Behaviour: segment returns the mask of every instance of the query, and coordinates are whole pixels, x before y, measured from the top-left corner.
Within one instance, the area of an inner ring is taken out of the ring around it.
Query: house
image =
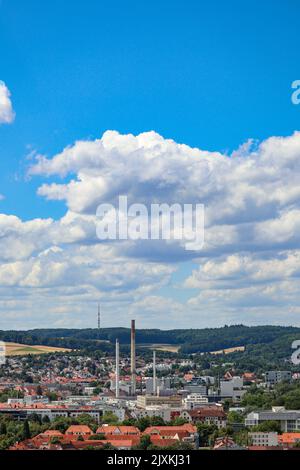
[[[189,423],[187,423],[180,426],[151,426],[145,429],[143,435],[150,435],[151,437],[155,436],[159,439],[164,440],[169,440],[189,442],[194,443],[198,435],[196,426]]]
[[[278,436],[278,444],[281,446],[293,446],[297,443],[300,443],[300,434],[299,432],[296,432],[292,433],[284,433]]]
[[[57,444],[52,444],[51,442],[43,443],[36,443],[29,439],[24,441],[15,443],[14,445],[9,448],[9,450],[13,451],[17,451],[21,450],[22,451],[43,450],[55,450],[55,451],[59,450],[63,450],[62,444],[61,443]]]
[[[191,410],[185,410],[181,413],[181,417],[188,420],[193,423],[203,423],[211,425],[215,425],[219,428],[226,427],[226,415],[222,407],[218,406],[211,406],[205,407],[206,406],[199,408]]]
[[[74,433],[69,433],[64,435],[58,431],[47,431],[34,437],[15,444],[8,450],[79,450],[88,449],[89,447],[100,448],[109,443],[115,448],[121,450],[128,450],[140,443],[140,436],[118,435],[110,435],[109,438],[96,440],[89,439],[87,432],[79,434],[80,430],[74,430]],[[52,443],[53,436],[59,438],[59,442]],[[85,440],[78,440],[78,436],[83,436]],[[87,431],[86,429],[81,431]]]
[[[127,440],[117,439],[102,441],[103,443],[106,442],[111,444],[111,445],[119,450],[126,450],[131,449],[131,448],[139,443],[135,439],[129,438],[125,439]]]
[[[68,436],[77,436],[77,437],[81,436],[86,439],[93,434],[92,430],[86,425],[71,425],[66,431],[65,435]]]
[[[245,382],[255,382],[256,380],[256,375],[253,373],[249,372],[245,372],[242,376]]]
[[[194,376],[194,374],[192,373],[185,373],[183,379],[184,377],[184,381],[189,382],[193,380]]]
[[[140,436],[140,431],[137,427],[133,426],[116,426],[108,425],[104,424],[97,429],[96,434],[103,434],[106,436],[117,436],[121,435],[134,436]]]
[[[166,447],[170,447],[178,443],[178,441],[177,439],[167,438],[162,439],[161,437],[156,435],[152,435],[150,439],[151,439],[151,443],[157,447],[161,447],[162,448]]]
[[[234,372],[229,370],[225,372],[224,377],[225,380],[231,380],[234,376]]]
[[[127,436],[128,437],[122,436],[126,439],[118,438],[112,439],[98,440],[72,441],[71,446],[76,450],[80,450],[85,449],[90,447],[99,448],[103,447],[106,444],[110,444],[115,448],[119,450],[128,450],[140,443],[139,442],[139,438],[135,439]]]
[[[74,425],[69,427],[64,435],[60,431],[54,430],[46,431],[34,437],[15,444],[9,450],[75,450],[88,449],[89,447],[100,448],[106,444],[110,444],[115,448],[121,450],[127,450],[139,444],[142,433],[135,426],[100,426],[97,431],[99,435],[99,439],[90,439],[90,435],[93,434],[90,428],[84,425]],[[197,432],[196,427],[191,424],[185,424],[181,426],[164,426],[150,427],[145,430],[143,435],[150,435],[151,442],[158,447],[168,447],[179,442],[188,442],[192,444],[196,444]],[[101,439],[101,434],[105,434],[105,439]],[[80,435],[84,439],[77,439]],[[54,441],[53,438],[59,439]]]

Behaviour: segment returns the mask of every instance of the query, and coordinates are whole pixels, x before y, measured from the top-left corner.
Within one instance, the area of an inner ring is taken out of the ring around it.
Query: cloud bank
[[[71,317],[74,325],[87,325],[97,300],[103,301],[114,324],[127,324],[130,314],[135,314],[143,326],[178,327],[214,326],[226,323],[263,323],[300,324],[299,294],[300,251],[300,131],[286,137],[271,137],[260,143],[249,141],[230,155],[198,149],[166,139],[154,132],[148,132],[137,135],[122,135],[115,131],[106,131],[101,138],[93,141],[78,141],[50,158],[39,154],[28,170],[29,175],[43,177],[46,181],[38,188],[38,196],[51,200],[65,201],[67,214],[59,220],[40,219],[24,222],[16,217],[1,215],[0,220],[0,288],[2,292],[0,308],[6,305],[8,322],[10,313],[22,317],[18,301],[27,306],[35,299],[32,313],[27,322],[37,324],[38,315],[35,311],[43,295],[53,312],[54,325],[70,322]],[[105,201],[116,205],[119,195],[127,195],[130,203],[205,203],[205,246],[200,252],[187,252],[179,241],[131,241],[101,242],[96,238],[95,215],[97,206]],[[176,279],[176,271],[180,272],[183,261],[188,263],[190,271],[180,283]]]

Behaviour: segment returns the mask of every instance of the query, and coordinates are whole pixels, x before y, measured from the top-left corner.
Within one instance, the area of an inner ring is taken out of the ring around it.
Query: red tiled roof
[[[102,433],[108,435],[106,434],[110,434],[121,435],[119,434],[128,435],[140,435],[140,432],[138,428],[134,426],[122,426],[102,425],[97,429],[96,433],[98,434]]]
[[[233,439],[227,436],[225,436],[223,437],[217,438],[215,441],[214,450],[216,450],[222,448],[231,448],[236,446],[236,444]]]
[[[196,418],[197,417],[201,418],[212,417],[225,418],[226,416],[225,412],[221,409],[209,407],[204,407],[202,408],[195,409],[193,410],[189,410],[188,412],[192,418]]]
[[[246,372],[243,374],[243,377],[246,379],[253,379],[255,378],[255,374],[254,373]]]
[[[65,435],[72,434],[92,434],[92,430],[86,425],[71,425],[66,431]]]
[[[121,439],[106,439],[108,440],[102,442],[106,443],[105,442],[109,443],[113,446],[118,448],[119,447],[126,447],[130,448],[137,444],[135,440],[130,438],[130,439],[123,440]]]
[[[101,447],[106,444],[108,443],[117,448],[121,447],[123,448],[125,447],[130,448],[136,445],[136,441],[133,439],[128,438],[126,439],[115,439],[109,440],[111,439],[101,440],[94,440],[76,441],[72,442],[72,446],[78,449],[81,448],[85,448],[89,446],[97,447]]]
[[[118,441],[126,441],[131,440],[133,443],[133,445],[138,445],[140,442],[140,436],[128,435],[117,435],[110,434],[106,435],[106,441],[110,441],[114,446],[113,442]]]
[[[190,373],[188,373],[184,375],[184,380],[186,381],[190,381],[194,378],[194,374]]]
[[[189,433],[195,433],[197,430],[196,426],[193,425],[189,423],[187,423],[180,426],[151,426],[145,429],[144,434],[160,434],[162,430],[162,432],[173,432],[177,433],[179,432],[186,431]]]
[[[151,436],[151,443],[156,446],[159,447],[168,447],[174,445],[178,443],[178,440],[174,439],[164,439],[160,438],[157,436]]]
[[[56,430],[46,430],[46,431],[40,434],[40,435],[44,436],[55,437],[62,437],[63,435],[60,431]]]
[[[278,436],[278,442],[284,444],[293,444],[298,441],[300,440],[300,433],[283,433],[283,434]]]

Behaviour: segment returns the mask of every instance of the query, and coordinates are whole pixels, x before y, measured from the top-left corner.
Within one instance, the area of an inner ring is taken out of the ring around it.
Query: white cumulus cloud
[[[15,117],[15,113],[12,106],[11,97],[10,99],[11,94],[9,90],[4,82],[0,80],[0,124],[8,124],[12,123]]]
[[[20,315],[19,306],[32,311],[33,318],[38,319],[38,308],[46,301],[56,324],[67,324],[70,316],[74,314],[74,325],[85,325],[85,317],[79,315],[93,306],[96,299],[102,299],[114,324],[125,324],[133,313],[149,326],[150,321],[158,326],[212,326],[228,323],[299,323],[300,231],[300,131],[286,137],[271,137],[260,143],[249,141],[230,155],[193,148],[162,137],[154,132],[146,132],[139,135],[122,135],[115,131],[106,131],[101,138],[91,141],[77,141],[52,157],[38,156],[29,169],[30,176],[38,175],[46,179],[38,190],[38,195],[47,199],[65,201],[66,214],[60,220],[38,219],[24,222],[14,216],[0,215],[0,311]],[[96,236],[96,208],[102,202],[117,204],[119,195],[127,195],[130,203],[203,203],[205,207],[205,246],[200,252],[187,252],[179,242],[125,240],[109,242],[99,241]],[[176,281],[175,271],[180,269],[180,261],[193,261],[193,271],[180,276],[181,282]]]

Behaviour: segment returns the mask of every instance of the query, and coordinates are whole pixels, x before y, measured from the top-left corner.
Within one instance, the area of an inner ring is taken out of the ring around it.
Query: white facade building
[[[193,393],[184,398],[183,401],[183,407],[188,410],[195,409],[193,408],[198,408],[199,406],[204,405],[208,403],[208,397],[197,393]]]
[[[220,395],[223,397],[229,397],[233,399],[235,401],[239,401],[243,396],[246,392],[246,389],[243,388],[243,379],[244,378],[236,376],[238,377],[234,377],[230,380],[221,380],[220,383]]]
[[[287,410],[283,407],[273,407],[272,410],[252,412],[248,414],[245,420],[245,426],[248,427],[255,426],[266,421],[278,421],[280,424],[282,432],[291,432],[300,431],[300,410]]]

